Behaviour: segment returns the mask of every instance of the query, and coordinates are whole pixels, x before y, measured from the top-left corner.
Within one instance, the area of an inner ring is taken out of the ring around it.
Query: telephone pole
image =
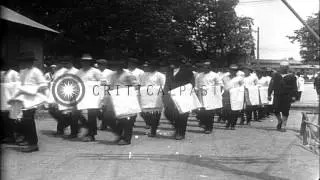
[[[258,26],[257,31],[257,63],[259,69],[260,67],[260,29]]]

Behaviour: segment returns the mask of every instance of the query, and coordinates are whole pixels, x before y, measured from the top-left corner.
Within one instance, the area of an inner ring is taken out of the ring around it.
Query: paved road
[[[314,105],[318,106],[319,101],[318,100],[317,93],[316,95],[316,90],[314,88],[313,84],[309,83],[310,84],[305,84],[305,91],[302,92],[301,101],[295,103],[295,104],[302,105]]]
[[[288,124],[289,130],[285,133],[275,131],[275,118],[271,117],[261,122],[253,122],[252,127],[246,127],[238,128],[234,131],[223,129],[223,124],[215,123],[214,133],[209,135],[204,134],[197,126],[197,122],[193,119],[189,119],[186,139],[182,141],[172,140],[168,134],[172,133],[172,128],[166,120],[161,121],[161,133],[168,133],[158,138],[149,138],[144,134],[148,131],[143,128],[144,123],[139,118],[134,129],[135,138],[130,146],[119,146],[112,143],[114,136],[108,131],[98,131],[97,142],[86,143],[78,141],[70,141],[50,135],[55,128],[55,122],[50,118],[43,117],[37,121],[40,151],[28,154],[21,153],[13,146],[7,145],[2,147],[3,153],[2,171],[3,179],[18,180],[94,180],[156,180],[160,179],[167,180],[205,180],[220,179],[233,180],[237,179],[254,180],[270,180],[274,179],[285,180],[314,180],[319,178],[319,157],[301,145],[301,140],[297,137],[302,113],[292,110]]]

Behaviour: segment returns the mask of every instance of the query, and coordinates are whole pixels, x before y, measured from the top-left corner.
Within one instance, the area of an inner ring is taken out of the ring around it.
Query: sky
[[[260,30],[260,59],[286,59],[292,57],[296,60],[301,60],[301,56],[299,54],[300,45],[297,42],[293,44],[290,41],[286,36],[294,35],[294,31],[304,26],[283,3],[281,0],[240,0],[236,10],[238,16],[246,16],[250,17],[254,19],[254,29],[256,30],[258,26]],[[310,16],[319,11],[319,0],[286,0],[300,16],[305,19]],[[253,33],[254,37],[257,38],[257,33]]]

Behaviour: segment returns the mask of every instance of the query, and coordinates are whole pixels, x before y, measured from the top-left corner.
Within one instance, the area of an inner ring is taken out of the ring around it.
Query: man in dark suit
[[[175,139],[177,140],[181,140],[185,138],[185,135],[188,117],[189,116],[189,112],[181,114],[180,114],[178,110],[175,106],[173,101],[172,100],[168,95],[168,91],[169,91],[178,87],[183,86],[190,83],[194,86],[194,76],[191,70],[188,68],[184,66],[186,62],[186,58],[181,56],[173,60],[169,61],[170,66],[167,71],[166,74],[166,81],[164,89],[165,96],[163,97],[165,109],[164,113],[168,120],[171,122],[175,129]]]
[[[286,130],[286,126],[291,106],[291,103],[295,101],[296,96],[297,92],[297,85],[296,80],[297,82],[295,75],[291,73],[289,73],[289,63],[287,62],[282,62],[280,65],[280,72],[276,72],[273,76],[269,85],[268,92],[268,99],[271,100],[271,96],[272,92],[274,95],[273,102],[273,106],[275,114],[278,120],[277,129],[279,131],[281,131],[285,132]]]

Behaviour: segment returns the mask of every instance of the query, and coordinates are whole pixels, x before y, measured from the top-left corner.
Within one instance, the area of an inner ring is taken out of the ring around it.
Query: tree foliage
[[[134,56],[138,58],[144,59],[156,57],[171,56],[182,54],[193,59],[201,59],[206,58],[215,59],[232,54],[245,55],[254,45],[251,27],[253,23],[252,19],[247,17],[238,17],[235,12],[234,8],[238,4],[238,0],[226,0],[222,1],[210,0],[114,0],[70,0],[66,1],[58,0],[45,3],[39,0],[31,0],[27,1],[9,1],[8,7],[18,11],[42,23],[60,31],[60,35],[47,37],[47,43],[46,54],[53,55],[58,54],[72,53],[78,55],[84,52],[91,52],[95,57],[118,58],[125,56]]]
[[[302,58],[306,61],[314,61],[318,59],[319,61],[318,49],[320,45],[319,44],[314,36],[310,33],[309,32],[306,27],[303,26],[303,27],[299,29],[294,31],[294,35],[292,36],[288,36],[292,43],[296,42],[300,43],[300,54]],[[319,34],[319,14],[314,14],[316,15],[310,16],[307,18],[306,22],[313,30]]]

